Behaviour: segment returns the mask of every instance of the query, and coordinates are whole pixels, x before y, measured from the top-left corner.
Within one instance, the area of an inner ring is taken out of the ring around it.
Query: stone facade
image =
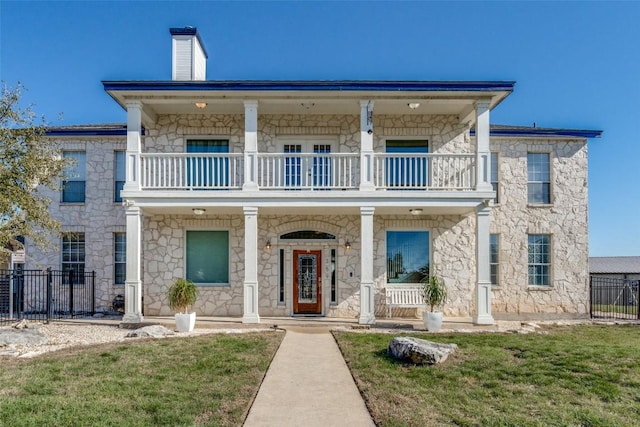
[[[115,151],[122,151],[126,149],[125,137],[80,137],[61,140],[60,143],[65,151],[86,151],[86,187],[84,203],[61,203],[61,192],[49,192],[45,195],[52,200],[50,207],[51,215],[61,222],[63,232],[85,233],[85,271],[96,271],[96,310],[110,309],[115,295],[124,293],[124,285],[115,285],[114,248],[114,233],[125,233],[125,213],[121,202],[114,202],[115,188]],[[62,264],[61,247],[62,243],[59,237],[51,237],[51,249],[43,251],[27,241],[27,257],[25,269],[45,269],[49,267],[55,270],[61,269]]]
[[[494,138],[491,143],[491,151],[499,153],[499,204],[493,207],[491,215],[491,233],[499,235],[500,249],[499,286],[493,288],[493,311],[496,318],[579,317],[588,315],[589,303],[587,180],[587,146],[583,140],[506,139]],[[527,153],[549,153],[551,161],[551,205],[532,205],[527,202]],[[527,234],[546,234],[551,236],[551,287],[528,286]]]
[[[564,140],[492,138],[491,151],[499,153],[500,203],[491,209],[491,232],[500,236],[499,271],[500,285],[494,287],[492,311],[496,318],[557,317],[583,316],[588,313],[587,226],[587,153],[585,140]],[[323,249],[323,271],[328,275],[330,249],[336,249],[336,302],[329,301],[329,281],[324,282],[323,314],[333,317],[358,318],[360,303],[360,260],[359,255],[360,215],[264,215],[258,212],[258,243],[271,241],[272,249],[258,248],[259,312],[260,316],[288,316],[292,314],[291,268],[294,248]],[[243,316],[244,220],[243,215],[210,215],[195,219],[191,216],[145,214],[142,230],[142,282],[145,315],[169,315],[165,292],[173,280],[185,275],[185,232],[190,229],[229,230],[229,285],[201,288],[196,310],[200,315]],[[114,296],[123,292],[123,287],[114,283],[113,233],[125,231],[124,207],[114,201],[114,150],[125,150],[125,137],[97,138],[70,138],[64,142],[65,149],[87,151],[87,182],[86,201],[82,204],[52,203],[52,214],[62,221],[64,231],[84,232],[86,237],[86,269],[97,273],[97,309],[109,308]],[[475,312],[476,266],[476,219],[474,211],[465,214],[410,216],[374,215],[374,276],[376,316],[384,316],[384,289],[386,285],[386,230],[429,230],[431,242],[430,251],[432,272],[443,278],[449,289],[449,301],[445,308],[446,316],[469,317]],[[217,137],[229,139],[229,152],[242,153],[244,149],[244,115],[161,115],[143,138],[142,151],[146,153],[180,153],[185,151],[186,138]],[[278,142],[295,136],[329,136],[335,139],[337,152],[358,153],[360,145],[360,117],[347,115],[260,115],[258,119],[258,152],[279,153]],[[392,116],[374,115],[374,151],[384,152],[385,139],[428,139],[430,153],[475,153],[475,139],[456,116]],[[552,205],[532,206],[527,203],[527,152],[552,153]],[[528,287],[527,238],[528,233],[552,235],[552,285],[547,288]],[[289,242],[280,239],[281,234],[300,230],[318,230],[336,235],[336,241]],[[59,250],[46,254],[31,248],[27,268],[59,268],[61,262]],[[284,249],[285,281],[285,300],[279,301],[279,258]],[[416,315],[416,309],[406,309],[394,314]],[[354,242],[350,249],[345,248],[345,241]]]

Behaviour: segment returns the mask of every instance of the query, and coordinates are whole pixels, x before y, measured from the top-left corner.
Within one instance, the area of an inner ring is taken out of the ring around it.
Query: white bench
[[[385,288],[387,312],[387,318],[391,318],[392,308],[396,307],[401,308],[422,308],[426,307],[423,296],[421,285],[402,285],[400,286],[390,286]]]

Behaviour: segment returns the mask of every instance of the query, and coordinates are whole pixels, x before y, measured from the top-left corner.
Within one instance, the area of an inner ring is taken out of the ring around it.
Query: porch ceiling
[[[260,215],[360,215],[360,207],[375,207],[375,215],[410,215],[414,217],[433,215],[462,215],[474,212],[476,207],[491,197],[491,193],[479,193],[462,197],[433,197],[429,199],[409,197],[392,197],[380,196],[357,200],[353,198],[334,198],[312,195],[301,199],[281,198],[277,197],[277,191],[271,197],[267,196],[248,198],[233,198],[201,199],[189,197],[182,198],[174,196],[171,200],[154,198],[129,198],[147,214],[156,215],[179,215],[196,216],[192,210],[196,208],[206,210],[202,217],[221,215],[243,215],[243,207],[247,206],[258,207]],[[411,210],[420,210],[417,215]]]

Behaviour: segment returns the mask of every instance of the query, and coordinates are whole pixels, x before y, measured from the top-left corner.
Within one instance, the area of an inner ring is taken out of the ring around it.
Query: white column
[[[245,134],[244,157],[245,164],[244,167],[244,177],[243,190],[258,190],[257,177],[258,165],[257,161],[258,145],[257,133],[258,129],[257,117],[258,101],[252,100],[248,101],[244,101],[245,115]]]
[[[127,139],[126,162],[126,181],[123,190],[128,191],[133,191],[140,190],[141,186],[140,179],[140,164],[141,142],[141,122],[142,104],[138,101],[126,101],[127,115]]]
[[[361,274],[360,297],[360,311],[359,324],[375,324],[375,306],[374,295],[373,272],[373,260],[374,256],[373,245],[373,222],[375,208],[371,207],[361,207],[361,252],[360,256],[361,260]]]
[[[243,323],[260,323],[260,318],[258,312],[258,286],[257,267],[258,245],[257,239],[258,235],[257,220],[258,208],[254,207],[244,207],[245,231],[245,258],[244,263],[245,267],[244,290],[244,304]]]
[[[477,281],[476,304],[476,314],[473,320],[475,324],[483,325],[494,324],[494,320],[491,313],[492,297],[490,274],[490,245],[489,216],[491,208],[487,204],[483,204],[477,207],[476,214],[476,259]]]
[[[361,171],[360,190],[375,190],[375,186],[373,180],[373,160],[374,155],[373,150],[373,114],[374,100],[360,100],[361,114]]]
[[[494,191],[490,182],[491,174],[490,149],[490,102],[487,100],[476,101],[475,107],[476,111],[476,151],[477,155],[476,182],[476,189],[479,191]]]
[[[125,213],[126,215],[126,269],[125,292],[125,313],[123,317],[123,322],[128,323],[137,323],[142,322],[143,318],[142,313],[142,285],[140,272],[141,268],[141,233],[142,213],[140,207],[131,206],[127,206]]]

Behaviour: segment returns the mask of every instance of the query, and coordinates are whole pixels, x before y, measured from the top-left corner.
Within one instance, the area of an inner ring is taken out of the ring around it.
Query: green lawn
[[[0,358],[0,426],[238,426],[242,424],[273,356],[283,337],[282,333],[267,332],[235,335],[211,335],[196,337],[136,341],[63,351],[32,359]]]
[[[443,364],[431,367],[410,365],[395,361],[386,355],[386,349],[393,336],[387,334],[337,332],[333,333],[378,426],[640,426],[640,326],[577,326],[551,329],[548,335],[532,334],[527,335],[486,333],[480,334],[423,335],[419,337],[434,341],[458,344],[460,350]]]

